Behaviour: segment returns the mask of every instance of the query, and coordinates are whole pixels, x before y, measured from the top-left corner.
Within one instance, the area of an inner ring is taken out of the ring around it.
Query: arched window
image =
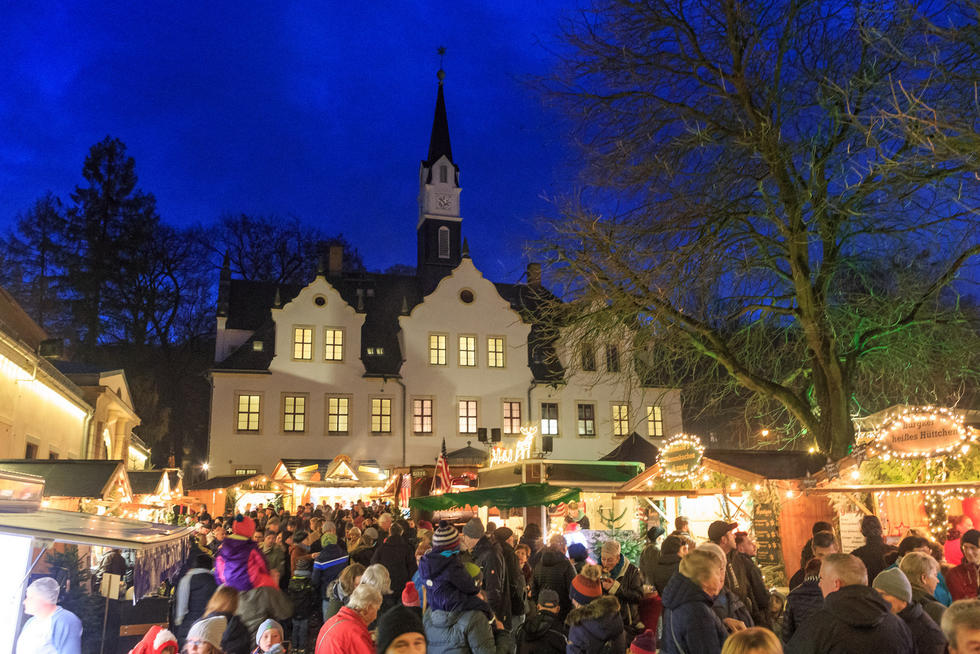
[[[438,229],[438,257],[441,259],[446,259],[450,258],[450,231],[448,227],[443,226]]]

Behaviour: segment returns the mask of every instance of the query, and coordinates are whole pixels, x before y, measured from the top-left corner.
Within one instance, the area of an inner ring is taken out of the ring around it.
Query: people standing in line
[[[860,558],[845,554],[832,554],[822,559],[819,584],[824,597],[824,606],[803,623],[786,645],[786,654],[823,654],[827,652],[838,652],[850,654],[865,654],[869,652],[887,652],[891,654],[915,654],[910,631],[903,621],[892,613],[890,605],[874,590],[868,586],[867,572]]]
[[[870,579],[874,579],[879,573],[887,567],[885,560],[885,556],[896,549],[884,542],[882,526],[877,516],[867,515],[862,518],[860,530],[865,539],[865,544],[850,553],[859,558],[864,564]]]
[[[763,578],[761,570],[754,559],[758,549],[755,541],[750,534],[743,532],[736,532],[735,537],[736,550],[733,557],[739,559],[747,577],[747,594],[751,602],[750,610],[755,626],[771,627],[769,620],[769,591]]]
[[[560,607],[560,599],[558,593],[551,589],[547,589],[540,592],[537,604],[537,612],[528,618],[519,628],[516,634],[517,648],[517,654],[566,654],[567,632],[559,615]]]
[[[912,601],[912,587],[904,573],[898,568],[889,568],[880,573],[872,582],[872,586],[890,606],[893,613],[903,620],[911,633],[913,641],[915,654],[946,654],[947,642],[938,624],[924,612],[921,606]]]
[[[783,617],[781,634],[783,641],[788,641],[803,623],[823,606],[823,595],[819,583],[821,559],[811,558],[807,565],[803,582],[791,591],[787,599],[785,612]]]
[[[214,578],[212,569],[213,561],[209,554],[199,553],[196,558],[194,566],[185,573],[178,582],[174,596],[174,631],[182,647],[191,626],[204,615],[208,602],[218,586]]]
[[[604,542],[601,547],[601,562],[603,573],[600,583],[605,595],[616,596],[626,633],[626,643],[630,643],[636,635],[645,629],[639,617],[639,605],[643,597],[643,582],[641,572],[622,553],[621,543],[611,539]]]
[[[909,552],[899,562],[899,567],[908,579],[912,589],[912,602],[921,606],[924,611],[935,621],[937,625],[941,623],[942,616],[946,609],[944,605],[937,601],[934,594],[939,582],[939,564],[931,555],[918,552]]]
[[[714,600],[724,588],[724,571],[713,554],[703,550],[694,550],[686,555],[680,562],[678,573],[671,577],[663,592],[664,613],[662,619],[661,654],[686,654],[694,652],[701,654],[720,654],[728,631],[713,609]]]
[[[61,588],[53,577],[42,577],[37,579],[27,587],[23,601],[24,611],[30,617],[22,628],[17,640],[16,654],[81,654],[82,622],[77,616],[57,604]]]
[[[659,559],[654,569],[652,582],[658,593],[662,595],[670,579],[678,570],[680,561],[686,556],[689,550],[688,542],[684,537],[672,535],[664,539],[661,550]]]
[[[946,581],[953,600],[976,599],[980,590],[980,575],[978,571],[980,567],[980,531],[972,529],[967,531],[962,535],[960,544],[962,555],[961,563],[948,571],[946,575]]]
[[[342,607],[338,613],[325,622],[318,633],[315,648],[315,654],[374,654],[376,650],[367,626],[376,620],[382,603],[381,593],[371,585],[360,584],[353,591],[347,605]]]
[[[500,621],[506,626],[510,627],[511,607],[511,599],[507,576],[507,570],[500,547],[486,536],[482,521],[478,518],[472,518],[463,528],[461,538],[461,547],[482,572],[482,587],[487,601]]]
[[[546,589],[554,590],[559,596],[560,602],[559,617],[563,622],[572,608],[572,604],[569,594],[569,587],[576,575],[575,570],[571,563],[565,556],[565,541],[563,535],[555,534],[549,540],[548,546],[542,551],[540,558],[532,573],[530,597],[532,603],[538,603],[540,592]]]
[[[646,543],[640,557],[639,568],[645,582],[650,585],[654,585],[655,571],[660,558],[661,552],[657,542],[666,531],[660,526],[653,526],[648,529],[646,533]]]

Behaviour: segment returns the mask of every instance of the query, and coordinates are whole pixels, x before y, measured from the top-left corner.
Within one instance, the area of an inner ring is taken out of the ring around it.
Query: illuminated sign
[[[533,444],[534,438],[537,432],[537,428],[533,426],[529,427],[522,427],[520,431],[523,436],[514,446],[509,448],[499,447],[494,447],[491,451],[490,467],[500,464],[508,464],[531,458],[531,451]]]
[[[664,476],[677,478],[690,476],[700,467],[704,449],[697,436],[680,433],[668,440],[660,454],[658,460],[661,472]]]
[[[947,409],[926,407],[922,409],[909,409],[885,422],[876,436],[877,443],[895,455],[901,457],[926,457],[951,453],[966,444],[968,434],[963,422],[963,417],[955,415]]]

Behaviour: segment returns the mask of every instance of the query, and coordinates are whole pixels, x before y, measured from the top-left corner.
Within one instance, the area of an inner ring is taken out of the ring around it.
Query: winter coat
[[[891,613],[889,604],[873,589],[863,585],[848,585],[825,597],[824,606],[799,627],[784,649],[787,654],[866,654],[870,652],[887,652],[891,654],[915,654],[911,633],[902,619]]]
[[[655,543],[648,543],[644,548],[641,554],[639,564],[639,568],[645,582],[650,585],[654,585],[655,570],[660,559],[660,549]]]
[[[303,571],[299,571],[290,580],[287,589],[286,595],[293,607],[293,618],[301,620],[309,619],[320,605],[317,592],[313,585],[307,570],[304,576]]]
[[[341,608],[339,612],[324,623],[317,636],[315,648],[315,654],[375,654],[376,649],[366,625],[360,614],[345,606]]]
[[[268,618],[281,622],[293,616],[293,606],[288,597],[276,586],[263,586],[240,594],[237,614],[245,624],[253,639],[260,624]]]
[[[328,544],[322,548],[315,558],[311,581],[321,597],[327,598],[327,590],[331,582],[337,579],[348,563],[348,555],[338,544]]]
[[[783,620],[782,633],[783,641],[787,642],[807,619],[821,609],[824,603],[823,595],[819,585],[819,577],[815,576],[805,579],[803,583],[792,590],[787,599]]]
[[[577,607],[570,612],[566,621],[569,626],[567,654],[625,654],[627,646],[627,638],[618,600],[612,596],[602,596],[583,606]],[[605,648],[607,642],[611,647]]]
[[[531,602],[536,605],[541,590],[548,589],[556,591],[559,597],[560,604],[559,617],[564,621],[572,607],[569,590],[576,573],[569,560],[562,553],[546,547],[532,573],[531,590]]]
[[[941,603],[923,587],[916,585],[912,585],[912,602],[921,606],[924,611],[937,625],[941,623],[942,617],[947,607]]]
[[[280,578],[287,578],[286,568],[287,554],[285,548],[278,544],[273,544],[271,548],[267,551],[262,551],[266,561],[269,572],[275,571],[279,571]]]
[[[507,585],[510,595],[511,616],[523,615],[525,611],[526,585],[520,562],[512,546],[506,542],[499,543],[506,569]]]
[[[227,625],[221,639],[221,648],[224,654],[250,654],[254,640],[250,636],[248,630],[240,616],[227,612],[213,612],[205,615],[204,618],[219,616],[225,617],[227,621]]]
[[[721,592],[714,598],[712,608],[717,616],[723,621],[726,619],[732,619],[740,621],[747,627],[751,627],[755,625],[748,607],[738,595],[727,588],[722,588]]]
[[[978,595],[978,587],[980,587],[980,579],[978,579],[978,570],[976,566],[967,562],[962,563],[948,570],[945,576],[949,590],[954,601],[964,599],[976,599]]]
[[[616,597],[620,605],[620,614],[627,629],[636,633],[640,631],[639,604],[643,598],[642,577],[640,570],[620,553],[620,562],[613,568],[612,575],[614,579],[612,586],[605,593]]]
[[[508,622],[511,615],[511,600],[507,576],[507,570],[502,551],[499,545],[484,535],[477,542],[469,553],[473,563],[479,566],[482,572],[483,582],[482,588],[487,601],[493,610],[497,618],[504,622]]]
[[[517,654],[566,654],[567,637],[565,628],[557,614],[546,611],[541,611],[526,620],[517,631]]]
[[[672,576],[663,592],[664,612],[662,620],[663,629],[660,640],[661,654],[720,654],[724,640],[727,638],[727,630],[712,608],[713,600],[697,583],[679,573]]]
[[[374,554],[374,548],[365,547],[355,548],[349,555],[349,563],[359,563],[367,568],[370,564]]]
[[[345,594],[338,578],[330,583],[327,588],[326,595],[327,602],[326,613],[322,616],[325,621],[338,613],[342,607],[346,605],[350,595]]]
[[[236,535],[232,535],[225,538],[216,556],[214,574],[216,581],[220,584],[228,585],[242,592],[261,586],[272,586],[276,584],[270,575],[265,558],[260,552],[256,543],[249,539]]]
[[[217,588],[217,584],[210,569],[200,568],[192,568],[179,580],[175,594],[174,632],[182,646],[192,624],[203,616],[208,602]]]
[[[487,616],[483,612],[473,610],[459,611],[429,610],[422,616],[427,640],[427,654],[496,654],[496,642]]]
[[[945,654],[948,643],[942,631],[935,621],[928,615],[919,604],[912,602],[897,614],[905,623],[911,632],[915,649],[915,654]]]
[[[397,600],[405,586],[417,569],[417,564],[413,551],[402,536],[389,536],[375,551],[371,560],[372,564],[380,563],[388,570],[391,581],[390,586]]]
[[[750,556],[740,552],[736,552],[734,557],[740,560],[746,573],[747,583],[747,594],[750,601],[749,609],[755,626],[769,626],[770,622],[769,613],[769,592],[767,588],[760,569]]]
[[[880,536],[875,537],[866,537],[866,544],[850,553],[862,560],[867,570],[869,580],[873,581],[877,575],[887,567],[885,563],[885,555],[896,550],[895,548],[886,544]]]
[[[310,552],[309,547],[303,544],[295,544],[290,547],[289,556],[290,565],[289,574],[292,575],[296,570],[298,561],[304,558],[314,559]]]
[[[671,554],[667,555],[661,554],[660,558],[655,567],[653,573],[653,584],[662,596],[668,583],[672,576],[678,572],[680,556],[676,554]]]
[[[419,571],[422,581],[422,585],[419,590],[421,596],[424,592],[423,607],[450,612],[460,610],[477,610],[483,612],[489,618],[492,614],[492,608],[478,594],[480,590],[465,568],[457,550],[431,550],[419,560]]]

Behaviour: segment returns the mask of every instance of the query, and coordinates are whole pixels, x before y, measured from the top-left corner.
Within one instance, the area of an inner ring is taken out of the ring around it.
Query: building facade
[[[658,440],[681,430],[680,391],[645,387],[628,374],[632,352],[630,341],[585,344],[546,337],[539,309],[553,298],[541,283],[539,266],[531,264],[522,283],[495,283],[485,278],[470,257],[462,233],[459,170],[452,156],[441,76],[428,156],[420,165],[417,232],[418,254],[415,275],[343,272],[342,249],[333,247],[324,266],[307,286],[293,286],[232,279],[226,263],[220,279],[208,464],[213,474],[269,474],[279,458],[328,459],[343,454],[354,460],[375,460],[383,466],[432,464],[445,441],[448,450],[480,445],[482,436],[506,446],[517,442],[529,427],[537,428],[533,449],[556,459],[595,460],[631,433]]]

